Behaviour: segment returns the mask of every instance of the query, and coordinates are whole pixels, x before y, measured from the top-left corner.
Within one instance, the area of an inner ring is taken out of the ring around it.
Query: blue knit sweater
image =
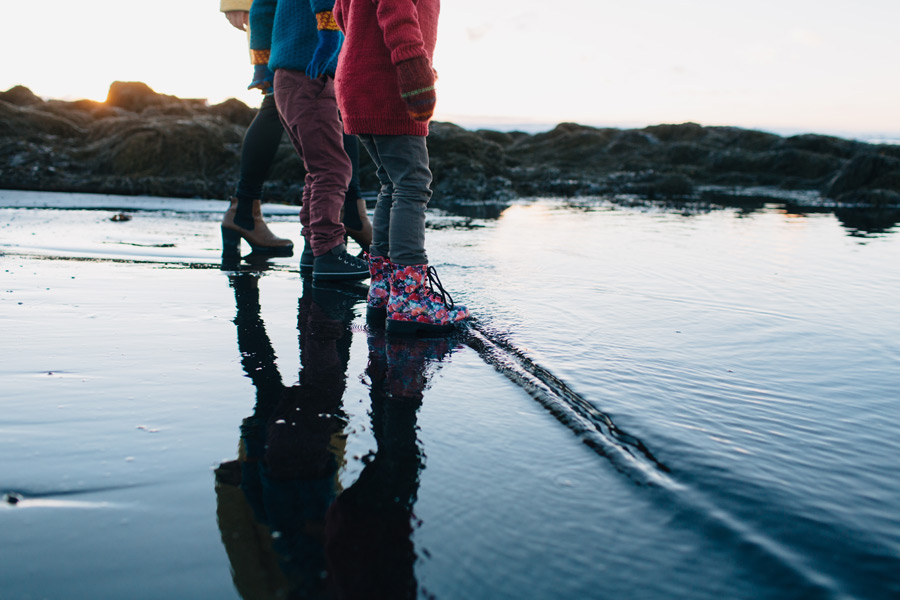
[[[286,69],[304,72],[311,60],[318,41],[316,13],[333,10],[334,0],[254,0],[250,12],[250,42],[251,54],[255,64],[263,63],[268,53],[268,65],[271,70]],[[336,57],[327,65],[326,72],[333,76],[338,62]]]

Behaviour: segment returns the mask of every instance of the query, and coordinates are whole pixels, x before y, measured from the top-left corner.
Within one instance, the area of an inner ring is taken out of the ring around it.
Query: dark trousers
[[[373,256],[385,257],[395,264],[408,265],[428,264],[425,248],[425,211],[432,194],[430,187],[432,179],[425,137],[404,135],[379,135],[363,134],[358,137],[374,162],[380,187],[373,220],[373,240],[370,251]]]
[[[262,195],[262,190],[279,147],[284,130],[278,114],[273,94],[267,94],[264,99],[256,115],[245,133],[241,151],[240,176],[235,195],[241,201],[261,199]]]
[[[325,76],[313,80],[301,71],[280,69],[275,72],[274,84],[276,105],[281,119],[295,149],[302,160],[307,171],[300,214],[302,233],[310,242],[314,255],[320,256],[344,242],[345,230],[340,218],[340,212],[351,177],[351,163],[344,149],[342,126],[338,113],[333,79]]]

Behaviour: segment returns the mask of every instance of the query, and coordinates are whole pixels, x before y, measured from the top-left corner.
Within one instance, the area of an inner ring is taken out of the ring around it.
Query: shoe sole
[[[403,321],[387,319],[385,328],[387,334],[405,336],[423,336],[423,337],[447,335],[451,333],[455,330],[455,323],[451,323],[444,325],[411,321]]]
[[[273,247],[257,246],[248,242],[253,253],[257,255],[273,256],[278,257],[289,257],[293,256],[293,246]]]
[[[365,271],[353,272],[340,272],[324,273],[313,270],[312,274],[314,280],[332,281],[349,280],[361,280],[369,277],[369,272],[367,268]]]

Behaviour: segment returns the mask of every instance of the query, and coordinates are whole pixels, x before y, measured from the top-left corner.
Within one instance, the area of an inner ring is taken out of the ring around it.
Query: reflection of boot
[[[387,372],[386,379],[386,389],[394,399],[405,398],[415,400],[421,400],[430,375],[428,367],[433,363],[437,363],[450,353],[453,347],[446,338],[432,338],[426,339],[393,337],[387,340],[385,346]]]
[[[354,316],[352,310],[355,305],[361,301],[365,289],[357,285],[352,287],[327,282],[317,283],[312,285],[312,300],[330,319],[347,324],[353,320]]]
[[[238,198],[231,198],[231,203],[223,218],[221,226],[223,245],[223,253],[240,253],[240,238],[245,239],[250,245],[254,253],[282,256],[291,256],[293,252],[293,243],[288,239],[279,238],[270,231],[262,216],[260,204],[260,200],[252,200],[252,211],[253,225],[252,229],[247,229],[235,223],[238,202]]]
[[[420,334],[444,334],[452,331],[455,324],[469,317],[469,312],[465,306],[456,306],[447,292],[443,289],[434,268],[424,265],[395,265],[391,279],[386,326],[388,333],[411,335]]]
[[[390,278],[394,266],[390,261],[383,257],[369,255],[369,262],[370,284],[367,299],[367,321],[369,325],[383,327],[387,312],[387,306],[390,293]]]

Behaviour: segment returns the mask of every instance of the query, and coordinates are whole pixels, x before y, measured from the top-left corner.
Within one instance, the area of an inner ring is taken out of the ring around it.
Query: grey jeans
[[[373,220],[373,240],[370,251],[373,256],[385,257],[395,264],[406,265],[428,264],[425,249],[425,211],[432,194],[430,187],[432,179],[425,137],[405,135],[379,135],[363,134],[358,137],[373,160],[381,187],[379,192]]]

